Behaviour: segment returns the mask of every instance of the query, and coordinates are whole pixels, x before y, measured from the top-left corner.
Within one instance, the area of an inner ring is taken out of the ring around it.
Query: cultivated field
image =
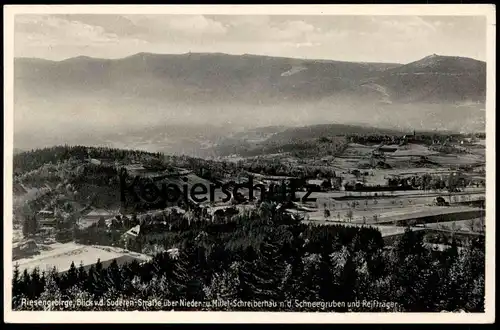
[[[346,191],[314,192],[307,197],[317,200],[303,205],[311,211],[303,213],[307,222],[317,223],[380,224],[387,224],[403,222],[413,219],[431,219],[436,222],[457,219],[456,224],[466,224],[471,219],[476,218],[485,211],[478,208],[461,204],[485,199],[485,187],[463,187],[460,192],[450,193],[446,191],[424,190],[389,191],[367,192]],[[350,143],[342,155],[329,161],[329,166],[337,171],[338,175],[343,176],[343,182],[362,182],[366,185],[383,186],[387,184],[387,179],[393,177],[405,177],[427,174],[446,178],[454,171],[457,165],[477,165],[484,164],[484,147],[471,145],[467,152],[454,154],[444,154],[431,149],[424,145],[410,144],[401,146],[393,145],[397,150],[393,152],[383,152],[383,158],[371,158],[378,145],[368,146],[355,143]],[[484,175],[479,172],[464,174],[470,179],[484,179]],[[436,197],[443,197],[451,206],[436,206]],[[388,165],[384,169],[373,165],[382,159]],[[356,176],[351,172],[357,168],[362,173]],[[384,228],[384,233],[390,231],[389,226],[379,226]],[[298,192],[297,197],[302,198],[306,192]],[[394,227],[393,230],[399,232],[401,227]]]

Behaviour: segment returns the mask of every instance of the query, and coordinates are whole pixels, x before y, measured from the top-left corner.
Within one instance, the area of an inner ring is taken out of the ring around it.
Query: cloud
[[[315,47],[323,45],[321,43],[305,42],[294,43],[292,42],[286,42],[282,44],[285,45],[289,47],[294,47],[298,48],[307,47]]]
[[[114,33],[107,32],[102,26],[88,24],[75,20],[70,20],[55,16],[47,15],[21,15],[15,17],[15,55],[21,57],[43,57],[57,60],[79,55],[84,55],[92,56],[97,54],[107,56],[111,53],[109,50],[114,50],[118,48],[131,48],[133,49],[146,43],[144,40],[131,38],[123,38]]]
[[[166,23],[170,29],[190,34],[209,34],[222,35],[227,32],[227,28],[221,23],[217,21],[207,18],[202,15],[195,15],[197,16],[181,17],[174,17],[166,21]]]
[[[180,38],[181,36],[194,37],[221,36],[227,33],[227,27],[220,22],[202,15],[126,15],[125,17],[138,27],[141,31],[140,36],[146,39],[159,39]]]
[[[286,22],[282,24],[283,28],[286,30],[294,31],[298,33],[308,33],[317,30],[314,26],[303,21],[299,20],[295,20],[293,21],[286,21]]]
[[[50,15],[32,16],[23,16],[16,17],[15,23],[15,29],[16,33],[25,38],[25,41],[39,43],[62,43],[66,45],[79,45],[91,42],[96,43],[116,43],[118,40],[118,36],[112,33],[108,33],[101,27],[93,25],[89,25],[81,22],[62,19]]]
[[[130,20],[123,15],[107,14],[98,15],[86,14],[68,14],[64,15],[54,15],[54,17],[71,21],[78,21],[85,24],[98,26],[103,28],[106,32],[115,34],[122,37],[125,37],[137,35],[143,32],[145,32],[142,27],[136,25]]]
[[[403,16],[339,16],[219,15],[86,15],[28,15],[16,16],[15,29],[16,56],[42,56],[53,59],[82,55],[113,58],[126,56],[140,52],[177,53],[198,52],[224,52],[236,54],[249,53],[283,56],[347,60],[408,62],[433,53],[458,55],[484,58],[485,40],[485,21],[478,18],[437,16],[433,17]]]
[[[371,32],[381,35],[385,35],[389,38],[401,39],[399,38],[416,38],[425,37],[437,32],[437,26],[428,22],[417,16],[383,16],[381,17],[372,17],[372,22],[378,27]]]
[[[315,31],[315,27],[302,21],[287,21],[283,23],[265,28],[264,28],[261,35],[265,37],[270,38],[274,40],[293,40],[297,41],[306,39],[308,34]]]

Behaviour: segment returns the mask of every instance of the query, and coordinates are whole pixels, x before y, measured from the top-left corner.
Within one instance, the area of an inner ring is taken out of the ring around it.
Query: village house
[[[234,207],[225,205],[221,205],[223,206],[217,206],[208,208],[207,211],[207,215],[211,217],[212,222],[217,223],[225,222],[230,220],[232,216],[233,216],[239,213],[238,209]]]
[[[397,146],[385,145],[381,145],[383,146],[379,146],[376,150],[383,153],[392,153],[397,151],[398,149],[398,147]]]
[[[139,236],[141,227],[140,225],[136,225],[123,234],[122,236],[127,239],[135,239]]]
[[[121,238],[124,242],[125,247],[126,249],[130,249],[131,247],[135,246],[136,243],[141,231],[141,226],[139,225],[135,225],[137,226],[133,227],[126,232],[121,236]]]
[[[103,209],[92,209],[77,220],[80,227],[88,227],[94,224],[97,224],[101,219],[105,221],[108,219],[115,217],[119,213],[110,211]]]
[[[57,214],[55,210],[54,211],[46,209],[45,209],[38,212],[37,213],[37,221],[41,228],[42,227],[56,227],[57,225]]]
[[[114,166],[118,166],[119,162],[116,160],[112,158],[92,158],[90,157],[86,159],[87,162],[94,165],[99,165]]]
[[[309,179],[311,180],[307,180],[307,182],[305,186],[306,190],[317,191],[323,191],[324,189],[324,181],[326,180],[314,179]]]
[[[460,142],[461,145],[470,145],[475,143],[476,141],[477,140],[471,137],[465,137],[467,138],[463,138]]]
[[[341,190],[342,188],[342,177],[340,177],[336,176],[331,179],[331,182],[332,190]]]
[[[41,219],[54,218],[55,215],[53,210],[43,209],[45,210],[40,210],[37,214],[38,218]]]

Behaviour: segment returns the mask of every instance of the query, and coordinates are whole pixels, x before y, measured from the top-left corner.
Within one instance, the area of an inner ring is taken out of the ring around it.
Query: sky
[[[175,54],[193,52],[215,52],[231,54],[252,54],[300,58],[371,62],[408,63],[432,54],[470,57],[486,62],[486,18],[478,16],[329,16],[221,15],[111,15],[107,14],[35,15],[24,15],[15,16],[15,57],[34,57],[56,60],[79,56],[86,56],[102,58],[120,58],[142,52]]]

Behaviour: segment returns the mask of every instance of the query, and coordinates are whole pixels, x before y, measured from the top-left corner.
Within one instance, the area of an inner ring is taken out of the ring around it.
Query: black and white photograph
[[[193,314],[185,316],[191,323],[199,312],[273,312],[286,322],[288,315],[318,317],[371,313],[394,315],[431,313],[439,317],[476,315],[494,321],[494,304],[486,297],[494,287],[494,123],[495,7],[486,5],[414,6],[398,13],[397,7],[355,6],[336,10],[336,6],[282,6],[283,10],[264,6],[251,6],[239,10],[217,6],[184,6],[127,6],[47,6],[6,7],[4,71],[5,82],[4,225],[6,307],[14,315],[19,312],[72,312],[163,311]],[[92,321],[86,313],[81,319]]]

